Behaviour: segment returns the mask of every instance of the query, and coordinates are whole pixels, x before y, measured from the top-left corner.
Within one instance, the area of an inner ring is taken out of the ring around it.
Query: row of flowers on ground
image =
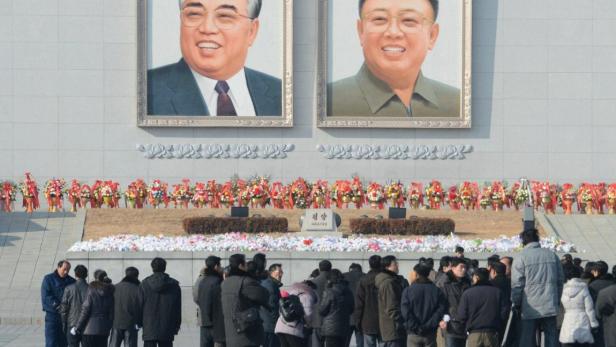
[[[197,208],[217,208],[235,206],[265,207],[270,206],[277,209],[332,208],[356,208],[369,207],[382,210],[385,206],[437,209],[448,207],[455,210],[491,209],[497,211],[507,208],[518,209],[533,200],[534,207],[553,214],[559,206],[569,215],[575,208],[588,214],[602,213],[606,210],[611,214],[616,213],[616,184],[596,183],[583,183],[576,187],[569,183],[560,185],[555,183],[523,180],[510,185],[503,181],[481,183],[467,181],[445,188],[439,180],[433,180],[425,186],[420,182],[412,182],[407,186],[398,180],[383,184],[376,182],[363,182],[358,176],[348,180],[337,180],[331,185],[325,179],[310,183],[301,177],[286,185],[279,181],[271,182],[269,178],[256,176],[245,180],[235,177],[221,184],[214,180],[193,182],[184,178],[181,183],[171,185],[158,179],[148,184],[142,178],[131,182],[123,192],[119,183],[111,180],[97,180],[91,185],[73,179],[69,186],[64,179],[52,179],[47,181],[42,190],[50,212],[62,210],[65,196],[69,201],[71,212],[81,208],[120,208],[124,199],[124,206],[131,208],[144,208],[147,204],[154,208],[168,207],[187,208],[191,205]],[[7,212],[11,212],[19,191],[23,198],[23,206],[29,213],[39,208],[39,187],[30,173],[25,173],[25,179],[18,185],[10,181],[0,182],[0,205]]]

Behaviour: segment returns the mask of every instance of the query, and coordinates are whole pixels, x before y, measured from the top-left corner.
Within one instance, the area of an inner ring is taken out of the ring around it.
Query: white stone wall
[[[110,178],[126,183],[133,178],[178,180],[184,177],[226,179],[235,173],[246,176],[257,173],[288,181],[298,176],[333,179],[349,177],[353,172],[374,180],[402,179],[406,182],[437,178],[449,183],[465,180],[517,179],[521,176],[558,181],[616,180],[616,0],[474,0],[473,69],[473,128],[460,130],[352,129],[319,129],[315,128],[316,0],[295,0],[295,126],[291,129],[141,129],[136,126],[136,0],[0,0],[0,178],[21,179],[23,172],[29,169],[40,182],[50,176],[88,180]],[[327,160],[316,149],[316,144],[429,145],[469,144],[475,148],[464,160]],[[294,144],[296,149],[283,159],[147,159],[135,149],[136,144],[177,144]]]

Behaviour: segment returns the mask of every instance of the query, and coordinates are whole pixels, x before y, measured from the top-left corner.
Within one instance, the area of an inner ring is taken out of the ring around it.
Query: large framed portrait
[[[471,128],[471,116],[472,0],[319,0],[319,31],[316,115],[318,127],[377,128]]]
[[[292,127],[293,121],[293,0],[138,0],[138,125],[144,127]]]

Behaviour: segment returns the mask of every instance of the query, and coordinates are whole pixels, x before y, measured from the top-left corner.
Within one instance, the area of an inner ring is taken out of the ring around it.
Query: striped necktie
[[[237,116],[237,114],[230,97],[228,94],[229,86],[226,81],[218,81],[215,87],[216,92],[218,93],[217,108],[217,116]]]

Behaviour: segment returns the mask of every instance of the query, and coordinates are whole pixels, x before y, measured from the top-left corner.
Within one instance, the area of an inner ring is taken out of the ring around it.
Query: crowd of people
[[[324,259],[306,280],[283,286],[283,266],[277,263],[268,265],[266,255],[258,253],[251,260],[242,254],[232,254],[224,268],[220,257],[210,256],[193,287],[192,294],[197,310],[200,329],[200,346],[213,347],[348,347],[353,339],[357,347],[441,346],[446,347],[547,346],[616,346],[616,267],[609,273],[608,264],[602,261],[585,263],[566,254],[560,259],[554,252],[540,247],[537,229],[528,229],[519,234],[525,247],[515,258],[490,255],[484,268],[479,266],[479,261],[465,258],[463,248],[457,247],[455,255],[443,257],[435,270],[434,259],[420,259],[407,276],[401,276],[396,256],[371,255],[367,274],[359,264],[352,264],[345,274]],[[181,294],[179,282],[167,275],[165,259],[156,258],[151,261],[152,275],[139,282],[139,270],[130,266],[121,282],[112,284],[105,271],[95,270],[92,282],[87,283],[88,271],[83,265],[75,266],[75,279],[68,275],[72,265],[62,260],[55,271],[44,278],[41,291],[45,322],[46,346],[137,346],[138,331],[142,330],[144,346],[171,346],[181,327]]]

